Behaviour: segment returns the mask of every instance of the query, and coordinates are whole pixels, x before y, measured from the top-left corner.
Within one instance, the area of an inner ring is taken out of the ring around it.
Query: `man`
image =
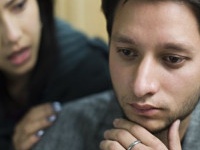
[[[50,129],[41,141],[36,147],[36,149],[49,149],[91,150],[98,149],[99,142],[101,150],[151,150],[182,150],[197,150],[200,146],[198,140],[200,136],[199,128],[200,124],[200,106],[199,102],[200,90],[200,35],[199,31],[200,13],[200,0],[112,0],[102,0],[103,4],[102,7],[107,20],[107,28],[110,40],[110,71],[115,94],[112,91],[103,93],[82,99],[65,106],[64,107],[55,126]],[[124,119],[114,119],[120,117]],[[103,141],[103,132],[105,139]]]

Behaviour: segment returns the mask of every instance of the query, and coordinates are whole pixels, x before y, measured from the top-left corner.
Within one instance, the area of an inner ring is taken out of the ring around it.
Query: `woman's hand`
[[[100,143],[100,149],[103,150],[127,150],[131,143],[135,141],[139,140],[142,142],[137,144],[130,150],[168,150],[168,148],[156,137],[144,128],[139,125],[129,121],[122,119],[118,119],[114,121],[114,125],[115,129],[112,129],[105,132],[104,135],[105,140]],[[179,126],[180,122],[181,121],[177,120],[171,126],[169,130],[168,139],[169,150],[181,150],[181,145],[179,135]]]
[[[44,133],[44,129],[52,125],[52,124],[56,119],[56,113],[58,113],[61,109],[60,103],[56,102],[51,104],[50,103],[44,104],[34,107],[31,109],[29,111],[16,126],[15,131],[13,137],[13,142],[15,150],[29,150],[34,144],[38,142],[38,141]]]

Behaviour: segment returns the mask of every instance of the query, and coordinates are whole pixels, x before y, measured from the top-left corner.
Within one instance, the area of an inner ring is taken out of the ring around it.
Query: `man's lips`
[[[157,114],[160,110],[161,109],[154,106],[147,104],[143,104],[133,103],[131,104],[130,104],[134,112],[135,113],[141,115],[147,116],[151,116],[156,115],[156,112]]]
[[[131,105],[137,109],[146,110],[152,109],[157,108],[153,106],[148,104],[142,104],[132,103]]]

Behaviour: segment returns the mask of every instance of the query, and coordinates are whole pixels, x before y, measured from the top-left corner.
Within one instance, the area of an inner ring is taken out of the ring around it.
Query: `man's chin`
[[[162,125],[164,124],[160,125],[159,123],[151,123],[151,124],[143,122],[144,123],[137,123],[153,134],[155,134],[168,130],[168,128],[171,126],[169,125]]]
[[[169,129],[171,125],[175,120],[173,117],[173,119],[171,118],[167,120],[159,120],[144,118],[139,118],[136,120],[133,119],[135,118],[131,118],[134,116],[130,116],[130,118],[128,117],[127,116],[123,110],[123,118],[129,120],[129,121],[134,122],[139,125],[143,127],[147,130],[153,134],[157,134],[167,130]]]
[[[171,124],[169,124],[167,125],[158,127],[154,128],[156,127],[147,129],[148,131],[155,135],[158,134],[159,134],[163,132],[168,131],[169,127],[170,129]]]
[[[174,121],[170,121],[154,120],[142,120],[142,119],[138,121],[136,120],[132,122],[134,122],[145,128],[147,130],[153,134],[157,134],[162,132],[168,130],[173,122]],[[131,121],[131,120],[126,117],[126,119],[127,119]]]

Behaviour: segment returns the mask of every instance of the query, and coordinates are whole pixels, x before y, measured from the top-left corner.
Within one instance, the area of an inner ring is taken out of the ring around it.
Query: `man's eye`
[[[177,56],[167,56],[163,57],[163,60],[167,62],[169,64],[178,64],[182,63],[185,59],[185,57]]]
[[[122,54],[123,56],[128,57],[136,57],[137,55],[137,53],[133,50],[131,49],[121,48],[117,50],[119,51],[118,52]]]
[[[185,59],[183,57],[171,56],[167,56],[163,58],[164,60],[170,63],[179,63],[183,61]]]

